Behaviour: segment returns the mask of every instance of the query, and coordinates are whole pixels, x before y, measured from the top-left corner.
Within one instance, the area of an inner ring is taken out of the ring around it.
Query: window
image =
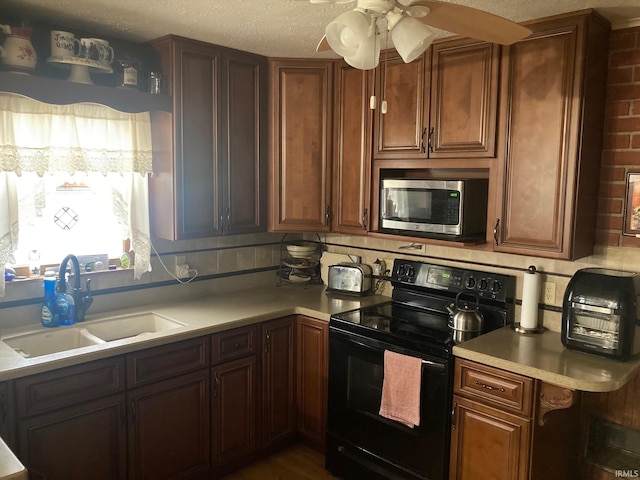
[[[17,265],[36,264],[58,264],[67,254],[84,255],[107,254],[108,258],[118,258],[122,252],[123,239],[128,238],[126,211],[123,211],[121,192],[125,190],[127,177],[112,173],[105,176],[97,173],[78,173],[72,176],[65,174],[46,174],[41,177],[31,171],[16,179],[19,219],[19,236],[17,248],[14,254]]]
[[[149,113],[128,114],[94,104],[50,105],[17,95],[0,94],[0,296],[4,295],[4,269],[7,262],[28,262],[29,251],[38,250],[42,264],[52,260],[56,263],[69,253],[117,253],[122,238],[129,238],[136,257],[133,276],[137,279],[150,269],[150,249],[147,176],[151,171],[151,137]]]

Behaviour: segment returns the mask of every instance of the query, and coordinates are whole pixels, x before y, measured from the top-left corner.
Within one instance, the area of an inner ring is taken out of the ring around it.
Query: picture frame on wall
[[[626,189],[626,196],[624,212],[624,218],[623,235],[626,235],[640,237],[640,172],[627,172]]]

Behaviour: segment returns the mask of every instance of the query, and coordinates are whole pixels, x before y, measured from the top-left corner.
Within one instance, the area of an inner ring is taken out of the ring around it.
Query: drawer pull
[[[240,348],[240,344],[238,343],[234,343],[234,349],[236,349],[236,350]]]
[[[505,389],[502,387],[496,387],[479,382],[481,381],[476,380],[476,385],[480,385],[481,387],[486,389],[489,390],[497,390],[500,392],[505,392]]]

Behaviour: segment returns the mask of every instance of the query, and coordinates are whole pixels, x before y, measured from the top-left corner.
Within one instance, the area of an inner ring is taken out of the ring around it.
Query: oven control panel
[[[454,293],[462,291],[474,291],[479,297],[502,301],[513,297],[515,285],[515,278],[511,276],[488,272],[429,264],[408,260],[395,259],[392,277],[392,281],[400,283],[439,290],[444,290]]]

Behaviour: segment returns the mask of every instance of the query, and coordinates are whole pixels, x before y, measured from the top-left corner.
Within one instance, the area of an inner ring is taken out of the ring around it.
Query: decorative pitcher
[[[0,50],[0,55],[2,62],[9,70],[21,73],[28,73],[35,68],[37,59],[36,53],[31,41],[31,29],[27,28],[13,29],[12,34],[8,34]]]

